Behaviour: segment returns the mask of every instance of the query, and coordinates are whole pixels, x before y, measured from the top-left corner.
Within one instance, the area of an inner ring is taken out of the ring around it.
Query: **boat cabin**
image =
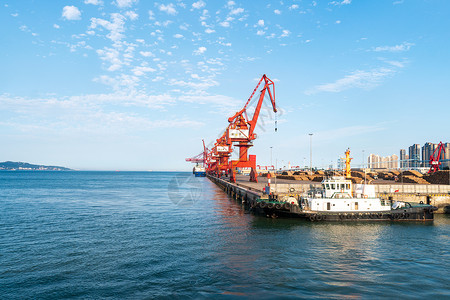
[[[383,211],[390,210],[390,204],[381,199],[376,197],[374,186],[358,184],[354,187],[351,181],[342,177],[332,177],[322,181],[322,189],[311,191],[308,198],[303,200],[303,204],[306,209],[313,211],[325,211],[354,212],[360,212]]]

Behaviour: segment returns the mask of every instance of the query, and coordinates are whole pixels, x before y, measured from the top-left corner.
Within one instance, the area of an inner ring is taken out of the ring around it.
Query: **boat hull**
[[[206,172],[204,171],[194,171],[195,178],[196,177],[206,177]]]
[[[430,205],[422,205],[418,207],[411,207],[399,209],[392,209],[387,211],[355,212],[341,212],[319,211],[310,211],[302,210],[296,205],[279,207],[267,205],[261,208],[258,202],[250,208],[257,214],[261,214],[270,217],[275,218],[279,217],[298,218],[313,222],[356,222],[379,221],[432,221],[434,218],[434,212],[437,208]]]

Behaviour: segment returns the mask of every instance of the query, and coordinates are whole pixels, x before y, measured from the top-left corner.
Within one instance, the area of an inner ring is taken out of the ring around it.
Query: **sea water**
[[[436,214],[434,222],[422,223],[313,223],[290,219],[271,219],[246,213],[242,207],[206,178],[196,178],[190,173],[158,172],[93,172],[1,171],[0,176],[0,299],[76,298],[80,299],[95,298],[129,299],[162,298],[378,298],[450,298],[450,217]]]

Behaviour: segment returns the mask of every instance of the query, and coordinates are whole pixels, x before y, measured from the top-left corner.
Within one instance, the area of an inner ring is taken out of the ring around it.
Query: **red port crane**
[[[439,165],[441,165],[440,161],[442,150],[445,154],[445,150],[444,145],[441,141],[438,145],[438,146],[434,151],[432,155],[430,155],[430,161],[429,159],[430,168],[428,172],[429,173],[433,173],[440,170],[439,167]],[[438,153],[436,156],[436,151],[438,151]]]
[[[190,162],[198,164],[203,164],[203,166],[206,166],[207,160],[207,153],[208,149],[205,146],[204,140],[202,140],[203,142],[204,151],[195,156],[190,158],[188,158],[184,159],[188,162]]]
[[[248,149],[253,146],[252,141],[258,136],[254,133],[265,95],[268,94],[274,111],[276,114],[275,93],[274,82],[271,80],[264,74],[253,91],[251,95],[242,109],[228,119],[229,123],[227,130],[227,144],[239,146],[239,159],[230,161],[229,163],[228,170],[231,182],[236,182],[235,174],[236,172],[236,168],[251,168],[250,181],[257,182],[256,161],[256,155],[248,155]],[[254,95],[263,81],[264,81],[264,85],[260,92],[260,96],[251,120],[248,118],[247,111],[248,106]]]

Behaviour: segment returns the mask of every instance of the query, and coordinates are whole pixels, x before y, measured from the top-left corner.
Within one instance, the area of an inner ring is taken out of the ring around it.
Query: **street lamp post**
[[[270,166],[271,168],[273,164],[272,161],[272,148],[273,148],[271,145],[270,150]]]
[[[310,138],[310,171],[312,175],[312,136],[313,134],[311,133],[309,134]]]
[[[364,154],[365,150],[362,150],[362,156],[363,154],[362,161],[362,168],[365,169],[365,155]]]

